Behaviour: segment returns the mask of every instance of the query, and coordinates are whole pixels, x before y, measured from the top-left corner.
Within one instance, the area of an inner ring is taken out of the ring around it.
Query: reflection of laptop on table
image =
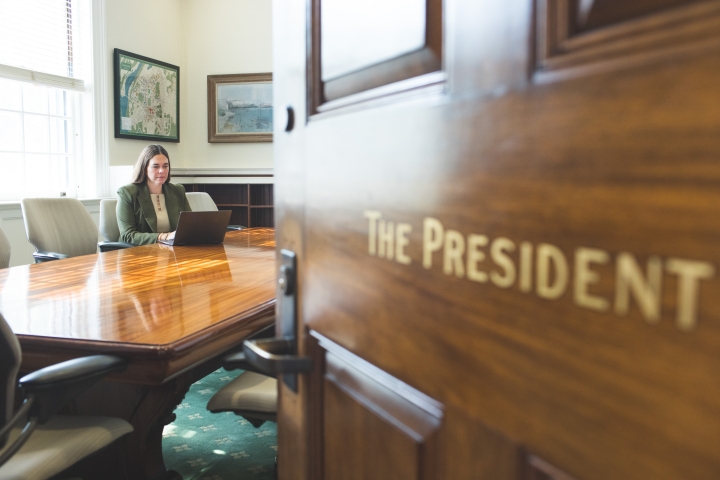
[[[223,242],[224,238],[231,214],[231,210],[224,210],[220,211],[212,211],[194,212],[182,211],[180,215],[174,239],[170,240],[160,240],[157,242],[167,245],[197,245],[220,244]]]

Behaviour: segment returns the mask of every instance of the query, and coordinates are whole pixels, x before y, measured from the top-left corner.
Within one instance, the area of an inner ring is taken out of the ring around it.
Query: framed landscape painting
[[[272,142],[273,122],[272,93],[272,73],[258,73],[253,74],[211,75],[207,76],[208,86],[208,143]]]
[[[114,122],[115,138],[123,138],[171,142],[180,142],[179,67],[171,64],[121,50],[114,49]]]

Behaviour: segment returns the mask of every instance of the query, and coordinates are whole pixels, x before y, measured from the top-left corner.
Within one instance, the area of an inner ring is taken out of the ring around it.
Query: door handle
[[[292,355],[295,348],[295,339],[287,337],[278,338],[253,340],[246,340],[243,344],[243,350],[248,361],[261,372],[270,376],[277,376],[282,374],[308,372],[312,370],[312,361],[310,357]]]
[[[298,392],[298,382],[297,373],[312,371],[312,358],[297,355],[297,287],[296,256],[294,252],[283,249],[281,253],[281,264],[278,277],[278,296],[277,300],[280,338],[247,340],[243,344],[243,350],[247,361],[260,371],[271,376],[282,376],[282,381],[293,391]]]

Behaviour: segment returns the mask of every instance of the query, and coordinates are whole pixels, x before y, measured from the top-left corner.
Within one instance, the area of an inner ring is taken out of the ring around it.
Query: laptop
[[[229,210],[222,210],[220,211],[208,211],[196,212],[182,211],[180,215],[174,239],[168,240],[158,240],[158,243],[175,246],[182,245],[190,246],[197,245],[222,244],[230,218],[232,212]]]

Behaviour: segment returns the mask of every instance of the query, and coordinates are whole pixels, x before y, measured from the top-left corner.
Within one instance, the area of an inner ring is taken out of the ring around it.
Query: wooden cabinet
[[[273,184],[184,184],[187,192],[207,192],[216,204],[219,210],[229,210],[233,212],[230,221],[231,225],[243,225],[247,227],[274,227],[273,190]]]

